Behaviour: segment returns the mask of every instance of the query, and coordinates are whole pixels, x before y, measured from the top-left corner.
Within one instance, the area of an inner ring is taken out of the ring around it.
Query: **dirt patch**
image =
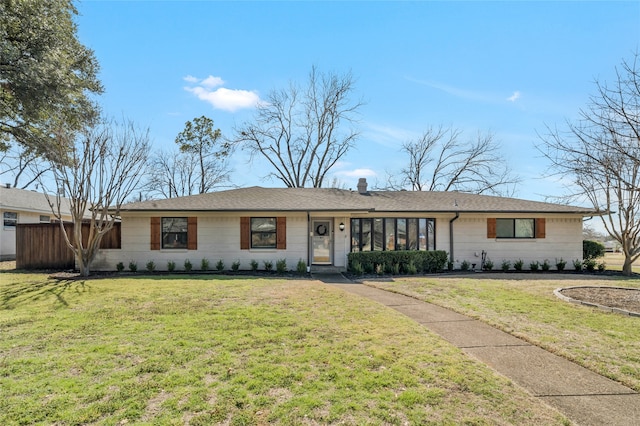
[[[574,300],[611,308],[621,309],[625,311],[635,313],[640,317],[640,289],[612,287],[575,287],[559,289],[561,295]]]
[[[16,268],[16,261],[14,260],[12,261],[0,261],[0,271],[4,271],[15,270]]]

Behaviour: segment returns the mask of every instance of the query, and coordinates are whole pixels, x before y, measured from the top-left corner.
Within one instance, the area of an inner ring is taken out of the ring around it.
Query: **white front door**
[[[332,237],[331,220],[313,220],[312,223],[313,230],[312,235],[312,264],[332,264]]]

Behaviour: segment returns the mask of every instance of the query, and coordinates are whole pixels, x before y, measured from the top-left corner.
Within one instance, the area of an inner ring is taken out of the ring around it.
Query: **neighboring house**
[[[480,267],[482,252],[498,267],[503,260],[523,260],[527,269],[530,262],[548,260],[552,265],[561,258],[569,262],[582,258],[582,218],[597,214],[593,209],[514,199],[454,192],[367,191],[366,180],[360,179],[357,191],[337,189],[252,187],[163,200],[139,202],[124,205],[121,210],[122,230],[122,248],[117,250],[102,250],[97,257],[92,269],[114,270],[117,263],[135,262],[141,270],[151,260],[159,270],[166,270],[168,261],[174,261],[179,271],[187,258],[198,270],[202,259],[208,259],[212,269],[219,259],[224,261],[226,269],[239,260],[242,269],[249,269],[251,260],[258,261],[262,270],[264,261],[286,260],[289,269],[295,269],[299,259],[314,268],[331,266],[342,271],[347,268],[348,252],[376,250],[445,250],[458,268],[463,260]]]
[[[12,188],[8,185],[0,187],[0,212],[3,222],[0,232],[0,260],[14,260],[16,257],[16,225],[24,223],[50,223],[56,219],[53,213],[45,195],[34,191]],[[63,221],[70,221],[71,219],[68,200],[63,199],[62,214]],[[55,202],[55,196],[50,196],[52,201]]]

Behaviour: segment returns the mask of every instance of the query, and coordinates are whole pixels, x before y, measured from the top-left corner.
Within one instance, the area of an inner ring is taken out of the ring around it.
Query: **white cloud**
[[[511,97],[507,98],[507,100],[511,102],[515,102],[517,100],[521,97],[521,93],[519,91],[515,91]]]
[[[490,102],[495,101],[495,96],[490,93],[474,90],[465,89],[434,81],[415,79],[410,77],[406,77],[407,80],[415,83],[433,88],[441,91],[458,98],[469,100],[485,102]]]
[[[226,84],[222,78],[211,75],[204,79],[199,79],[190,75],[183,78],[185,81],[193,85],[184,87],[185,90],[193,94],[200,100],[210,103],[214,108],[231,112],[246,108],[253,108],[261,103],[259,95],[254,91],[235,89],[228,89],[224,87],[218,87]]]
[[[341,177],[351,177],[360,178],[373,177],[377,175],[375,171],[365,168],[360,168],[360,169],[337,171],[334,175]]]
[[[202,80],[200,84],[206,87],[212,88],[215,87],[224,85],[225,82],[220,77],[216,77],[211,75],[206,78],[206,79]]]
[[[419,134],[415,132],[402,128],[373,123],[374,122],[366,122],[362,136],[366,139],[384,146],[393,147],[398,147],[403,143],[419,136]]]

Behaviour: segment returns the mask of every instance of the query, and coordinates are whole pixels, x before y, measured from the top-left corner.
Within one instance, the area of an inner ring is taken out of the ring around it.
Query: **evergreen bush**
[[[287,263],[286,259],[280,259],[276,261],[276,270],[278,274],[283,274],[287,272]]]
[[[357,275],[355,266],[357,262],[362,271],[368,273],[372,273],[377,270],[379,264],[384,272],[385,265],[393,265],[394,273],[397,267],[399,273],[404,272],[408,272],[408,266],[412,261],[417,273],[439,272],[444,270],[447,264],[447,255],[445,251],[437,250],[435,251],[384,251],[362,252],[353,252],[348,254],[349,271]]]
[[[223,260],[221,258],[216,264],[216,270],[220,272],[224,270],[225,266],[225,264]]]
[[[588,260],[600,258],[605,255],[605,245],[597,241],[583,240],[583,259]]]
[[[501,270],[505,272],[509,270],[511,266],[511,262],[507,260],[503,260],[501,264]]]
[[[518,271],[522,271],[524,265],[524,261],[521,259],[517,259],[519,260],[515,261],[513,265],[515,270]]]
[[[305,275],[307,271],[306,263],[304,260],[300,259],[299,258],[296,269],[298,274],[301,275]]]

